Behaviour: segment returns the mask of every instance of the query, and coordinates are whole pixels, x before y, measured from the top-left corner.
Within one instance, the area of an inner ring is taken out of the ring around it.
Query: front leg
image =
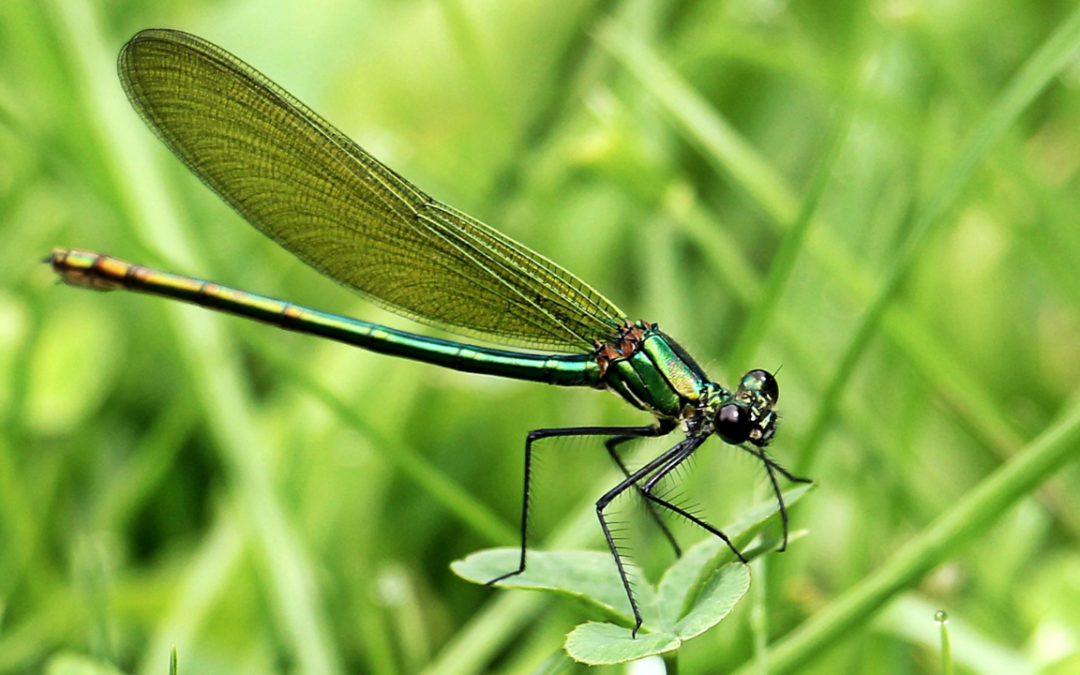
[[[663,471],[668,467],[680,463],[704,441],[706,437],[692,437],[685,439],[649,462],[606,493],[596,503],[597,515],[629,601],[636,622],[632,633],[635,637],[643,622],[622,557],[603,512],[609,504],[630,487],[639,488],[639,483],[655,472]],[[642,488],[642,494],[651,499],[647,488]],[[650,478],[647,484],[654,482]]]
[[[683,517],[724,541],[733,553],[745,564],[747,560],[726,534],[703,519],[676,505],[654,494],[653,490],[660,480],[673,471],[699,447],[706,437],[702,436],[687,439],[686,447],[678,453],[674,454],[647,479],[640,489],[642,494],[653,503]]]
[[[782,523],[783,537],[781,546],[777,550],[781,552],[785,551],[788,543],[789,523],[788,514],[779,485],[774,472],[779,472],[791,482],[800,483],[813,483],[811,479],[795,476],[766,455],[764,448],[755,448],[744,445],[740,447],[761,460],[764,465],[779,507]]]
[[[626,435],[613,437],[605,441],[604,445],[610,456],[622,472],[624,476],[629,477],[631,473],[618,454],[618,447],[631,440],[646,436],[657,436],[669,433],[670,429],[666,431],[659,427],[642,427],[643,430],[654,429],[655,433],[632,436]],[[674,550],[676,558],[681,558],[681,548],[667,524],[662,520],[655,504],[642,493],[643,502],[651,517],[659,528]],[[641,494],[641,486],[636,486],[637,491]]]

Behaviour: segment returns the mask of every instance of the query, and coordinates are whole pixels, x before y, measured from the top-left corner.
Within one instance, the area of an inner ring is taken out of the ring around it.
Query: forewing
[[[139,33],[122,50],[119,61],[120,78],[131,102],[150,127],[195,174],[260,231],[322,273],[391,310],[424,323],[496,341],[564,351],[580,351],[615,336],[625,317],[611,302],[563,268],[465,214],[431,198],[377,160],[287,92],[232,55],[204,40],[178,31],[150,30]]]

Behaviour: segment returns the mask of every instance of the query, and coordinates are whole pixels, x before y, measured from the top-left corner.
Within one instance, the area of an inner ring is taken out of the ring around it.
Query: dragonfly
[[[683,347],[652,322],[631,319],[603,295],[559,265],[453,207],[433,199],[372,156],[291,94],[227,51],[199,37],[175,30],[149,29],[136,34],[120,51],[118,69],[124,91],[144,122],[193,173],[260,232],[321,273],[380,306],[424,324],[506,348],[429,337],[326,312],[81,250],[54,249],[46,261],[67,285],[101,291],[128,290],[173,299],[381,353],[466,372],[558,385],[606,389],[652,417],[652,423],[636,426],[584,426],[537,429],[526,435],[519,566],[488,582],[492,584],[525,572],[534,445],[547,438],[575,436],[599,437],[624,478],[595,502],[598,519],[635,618],[634,637],[643,623],[622,552],[612,534],[608,506],[627,490],[639,494],[678,556],[682,552],[660,514],[676,514],[724,541],[744,564],[747,559],[721,530],[663,495],[656,487],[713,436],[748,452],[762,462],[779,505],[783,526],[783,551],[788,540],[788,518],[776,475],[794,482],[811,482],[787,472],[765,452],[777,429],[778,384],[772,373],[758,368],[747,372],[732,389],[713,381]],[[666,436],[681,430],[679,442],[632,471],[621,454],[630,440]]]

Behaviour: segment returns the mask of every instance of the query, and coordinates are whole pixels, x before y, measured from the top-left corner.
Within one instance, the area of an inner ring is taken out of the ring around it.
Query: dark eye
[[[748,372],[744,377],[742,383],[743,388],[755,390],[761,393],[769,402],[774,404],[778,400],[779,394],[778,384],[772,374],[764,370],[758,369]]]
[[[749,437],[752,427],[749,413],[735,404],[728,404],[721,407],[717,413],[714,422],[716,433],[727,443],[736,445],[746,442]]]

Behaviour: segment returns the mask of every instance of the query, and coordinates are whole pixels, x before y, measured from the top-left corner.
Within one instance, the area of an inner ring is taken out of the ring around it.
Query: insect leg
[[[527,437],[525,447],[524,481],[522,510],[519,567],[514,570],[488,581],[487,586],[521,573],[525,571],[528,530],[528,516],[530,504],[532,471],[532,455],[534,443],[547,438],[573,436],[608,436],[632,438],[666,432],[659,432],[657,427],[623,427],[590,426],[586,427],[551,428],[532,430]]]
[[[774,471],[779,472],[791,482],[804,483],[812,483],[812,480],[795,476],[767,456],[764,449],[741,446],[740,447],[761,460],[765,467],[775,496],[777,500],[782,521],[783,535],[782,544],[777,550],[782,552],[786,550],[788,541],[789,525],[788,513]]]
[[[683,517],[724,541],[741,562],[746,563],[746,559],[725,533],[706,521],[678,506],[652,493],[657,483],[689,457],[708,437],[702,436],[689,438],[677,447],[680,452],[672,454],[662,466],[657,467],[656,471],[651,475],[641,487],[642,492],[650,501]]]
[[[625,476],[629,477],[631,473],[618,454],[618,446],[636,438],[657,436],[667,432],[662,431],[659,427],[650,426],[640,428],[643,433],[636,435],[625,435],[615,436],[605,441],[604,445],[613,460]],[[681,556],[681,548],[667,525],[661,518],[655,504],[645,497],[644,504],[653,520],[660,529],[672,547],[677,558]],[[640,494],[641,489],[639,485],[637,488]]]
[[[611,502],[628,489],[637,487],[639,482],[679,457],[685,457],[687,446],[695,448],[703,441],[696,438],[687,438],[644,465],[602,496],[596,503],[597,516],[614,559],[635,619],[635,626],[631,635],[635,636],[642,623],[642,619],[623,560],[604,514],[604,510]],[[642,493],[648,498],[654,498],[646,491]]]

